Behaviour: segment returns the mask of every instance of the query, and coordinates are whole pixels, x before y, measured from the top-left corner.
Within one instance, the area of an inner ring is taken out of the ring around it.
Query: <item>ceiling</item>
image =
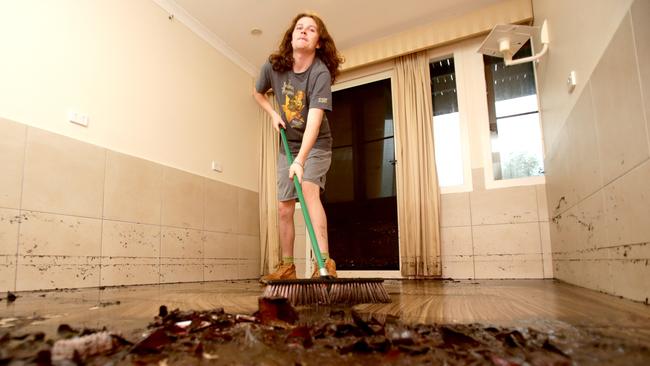
[[[172,13],[182,13],[184,23],[195,23],[193,30],[201,29],[204,38],[212,38],[212,44],[230,54],[228,56],[249,72],[255,73],[271,52],[275,50],[283,34],[296,14],[305,11],[315,12],[322,17],[339,50],[343,50],[402,31],[439,20],[454,17],[499,1],[493,0],[301,0],[153,0]],[[251,35],[252,28],[263,30],[260,35]]]

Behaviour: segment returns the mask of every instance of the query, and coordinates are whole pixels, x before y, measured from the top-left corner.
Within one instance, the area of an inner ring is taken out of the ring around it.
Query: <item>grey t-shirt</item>
[[[279,113],[286,125],[287,140],[293,153],[299,150],[306,127],[308,112],[310,108],[318,108],[328,111],[332,111],[331,77],[326,65],[316,56],[314,61],[308,69],[300,74],[292,71],[280,72],[273,70],[271,64],[267,61],[262,67],[259,78],[256,84],[256,90],[260,93],[265,93],[272,88],[281,109]],[[317,139],[312,148],[331,151],[332,139],[328,121],[324,113]],[[281,153],[285,151],[280,148]]]

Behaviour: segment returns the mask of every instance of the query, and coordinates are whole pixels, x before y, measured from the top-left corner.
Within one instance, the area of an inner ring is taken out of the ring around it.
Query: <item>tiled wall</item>
[[[441,251],[442,277],[458,279],[508,279],[517,278],[528,279],[553,278],[553,274],[546,193],[544,185],[538,185],[485,190],[483,169],[473,169],[473,192],[441,194]],[[298,208],[293,218],[296,225],[296,242],[294,255],[298,276],[311,276],[305,257],[312,254],[305,249],[309,246],[302,214]]]
[[[4,119],[0,119],[0,269],[0,291],[7,291],[200,281],[248,278],[256,278],[259,274],[260,251],[259,242],[258,193],[109,150]]]
[[[647,303],[650,292],[650,164],[650,1],[636,0],[618,28],[590,78],[584,81],[586,85],[577,102],[547,154],[546,160],[548,203],[551,210],[551,235],[555,277],[568,282]]]
[[[483,185],[483,169],[473,169],[474,190],[470,192],[445,194],[441,195],[441,247],[443,278],[465,279],[546,278],[553,278],[546,193],[544,185],[538,185],[486,190]]]

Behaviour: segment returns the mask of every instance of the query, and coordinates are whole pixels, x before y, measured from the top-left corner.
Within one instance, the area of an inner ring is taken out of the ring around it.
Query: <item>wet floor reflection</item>
[[[371,317],[381,322],[396,318],[405,324],[446,324],[451,325],[478,324],[482,327],[513,327],[509,329],[531,329],[549,334],[555,332],[580,336],[582,340],[598,342],[597,337],[607,340],[602,344],[611,344],[610,339],[616,339],[650,348],[650,306],[630,301],[550,280],[472,281],[409,281],[389,280],[384,282],[393,302],[389,304],[362,304],[353,308],[362,316]],[[130,339],[139,339],[162,304],[170,309],[193,310],[199,311],[223,308],[225,312],[233,314],[251,314],[256,311],[262,288],[256,281],[224,281],[220,282],[143,286],[19,293],[14,302],[8,302],[5,298],[0,304],[0,337],[9,332],[13,334],[42,332],[48,337],[55,337],[60,324],[69,324],[76,328],[106,329]],[[308,310],[302,309],[302,314],[309,314]]]

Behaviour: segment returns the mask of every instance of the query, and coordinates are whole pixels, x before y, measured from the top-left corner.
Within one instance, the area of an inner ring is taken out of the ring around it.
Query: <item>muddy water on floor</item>
[[[28,293],[20,293],[14,302],[0,301],[0,359],[35,362],[38,351],[47,351],[54,341],[72,334],[56,332],[61,324],[67,324],[79,334],[87,327],[89,332],[105,328],[136,344],[162,326],[148,327],[164,303],[170,310],[178,308],[196,315],[223,307],[225,320],[200,331],[184,332],[173,329],[161,348],[149,353],[132,353],[133,345],[115,347],[111,352],[85,361],[100,364],[105,361],[127,364],[137,361],[177,363],[257,364],[333,364],[419,364],[446,362],[450,364],[567,364],[649,364],[650,312],[645,305],[552,281],[389,281],[385,284],[393,300],[392,304],[369,304],[356,306],[355,318],[350,308],[309,307],[299,309],[300,317],[296,324],[267,324],[244,317],[237,319],[236,314],[254,314],[261,289],[254,281],[213,283],[166,285]]]

